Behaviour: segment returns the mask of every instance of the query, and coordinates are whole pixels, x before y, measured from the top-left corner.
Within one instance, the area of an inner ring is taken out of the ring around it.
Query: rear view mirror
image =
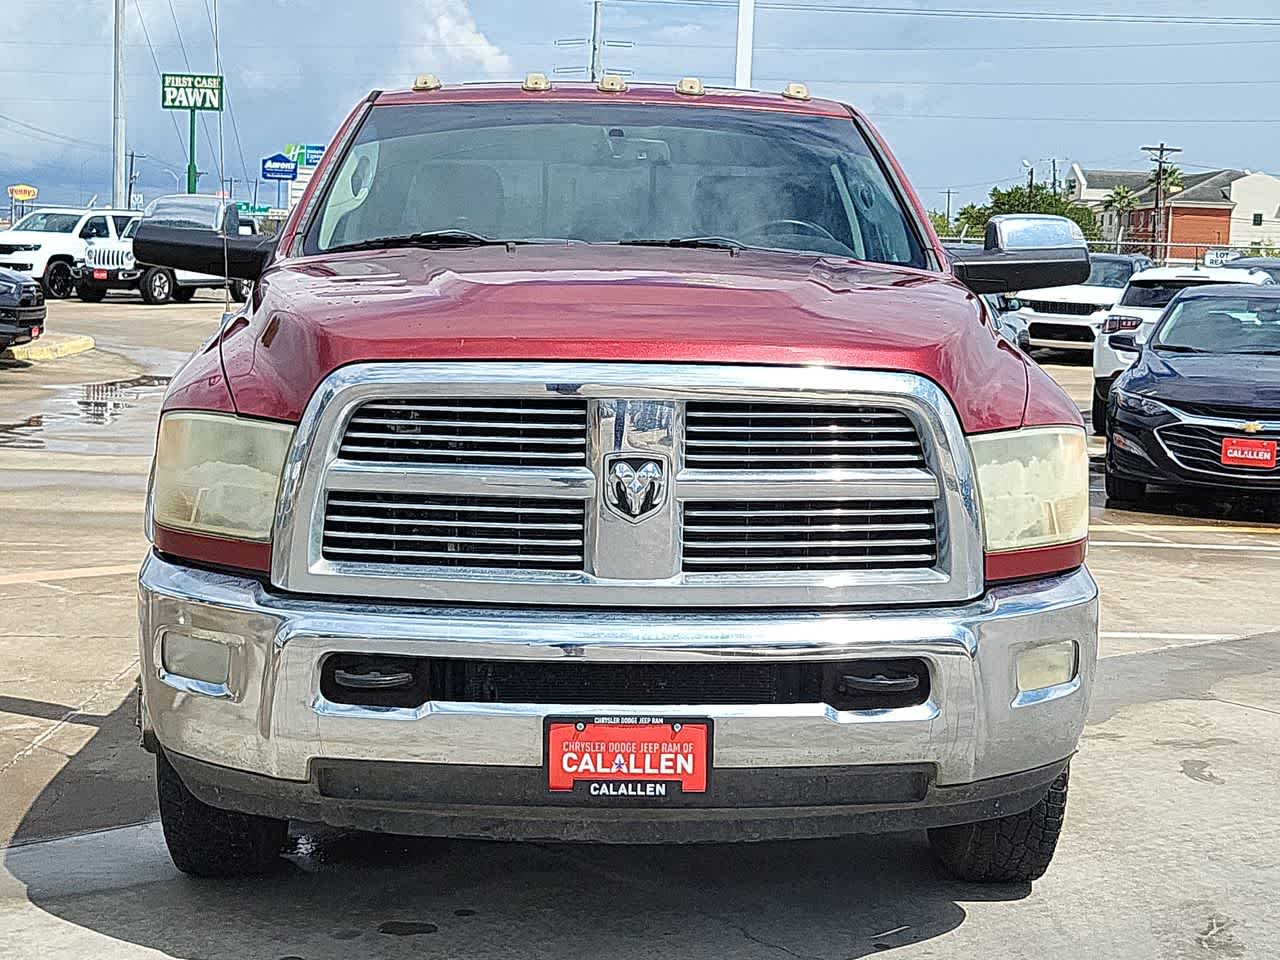
[[[1132,352],[1139,352],[1140,348],[1133,333],[1115,333],[1109,335],[1108,342],[1110,346],[1113,350]]]
[[[1090,266],[1087,244],[1078,225],[1065,217],[1036,214],[1013,214],[993,217],[987,226],[984,248],[976,251],[953,251],[953,272],[958,279],[976,293],[991,294],[1077,284],[1088,278]]]

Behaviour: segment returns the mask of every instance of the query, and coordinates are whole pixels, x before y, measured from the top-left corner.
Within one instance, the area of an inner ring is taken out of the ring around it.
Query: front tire
[[[174,290],[174,281],[172,273],[164,268],[152,267],[145,272],[140,281],[140,292],[145,303],[152,305],[161,305],[167,303],[172,299]]]
[[[1110,387],[1109,381],[1095,379],[1091,407],[1091,418],[1094,435],[1104,435],[1106,431],[1106,418]]]
[[[99,303],[103,301],[106,295],[105,288],[94,287],[82,283],[76,285],[76,293],[79,299],[88,303]]]
[[[225,810],[207,805],[192,794],[161,751],[157,756],[157,788],[162,828],[171,858],[180,871],[199,877],[227,877],[264,873],[275,865],[287,839],[287,821]]]
[[[65,261],[50,261],[46,266],[42,282],[47,299],[68,299],[75,291],[75,285],[70,264]]]
[[[1068,769],[1064,769],[1037,804],[1022,813],[979,822],[931,829],[928,837],[935,856],[946,872],[956,879],[967,882],[999,883],[1030,882],[1043,876],[1052,861],[1064,820],[1068,786]]]
[[[196,292],[196,287],[191,287],[177,286],[173,293],[173,298],[176,302],[183,303],[188,303],[192,301]]]
[[[251,293],[252,287],[251,282],[240,279],[233,279],[229,285],[231,300],[242,303],[247,302]]]

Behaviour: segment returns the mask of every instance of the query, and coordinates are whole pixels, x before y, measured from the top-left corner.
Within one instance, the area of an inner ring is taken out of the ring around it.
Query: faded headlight
[[[165,415],[160,422],[152,485],[152,518],[155,523],[171,529],[246,540],[266,541],[270,539],[281,474],[295,428],[290,425],[214,413],[174,412]]]
[[[1070,427],[1037,427],[975,436],[969,438],[983,515],[986,551],[993,552],[1024,549],[1076,542],[1087,536],[1089,512],[1088,461],[1086,437],[1083,429]]]

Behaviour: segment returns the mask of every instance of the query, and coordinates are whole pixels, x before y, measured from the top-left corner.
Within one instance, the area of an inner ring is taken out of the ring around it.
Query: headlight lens
[[[254,541],[266,541],[270,539],[281,474],[294,430],[293,426],[214,413],[176,412],[165,415],[160,422],[152,489],[152,517],[155,523],[172,529]]]
[[[1118,408],[1146,416],[1155,416],[1169,412],[1168,408],[1159,402],[1136,394],[1130,393],[1118,388],[1112,388]]]
[[[1070,427],[1037,427],[970,437],[969,443],[975,467],[984,524],[986,551],[991,552],[1024,549],[1076,542],[1086,537],[1088,528],[1088,454],[1084,430]]]

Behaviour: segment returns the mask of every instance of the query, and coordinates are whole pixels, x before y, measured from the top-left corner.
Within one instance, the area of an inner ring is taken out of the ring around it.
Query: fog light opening
[[[1078,668],[1078,649],[1075,641],[1067,640],[1040,645],[1026,649],[1019,653],[1016,661],[1017,683],[1020,692],[1034,691],[1066,683],[1075,678]]]
[[[181,677],[213,685],[227,685],[230,677],[231,637],[224,638],[198,631],[184,631],[170,630],[165,632],[162,640],[161,661],[165,672]]]

